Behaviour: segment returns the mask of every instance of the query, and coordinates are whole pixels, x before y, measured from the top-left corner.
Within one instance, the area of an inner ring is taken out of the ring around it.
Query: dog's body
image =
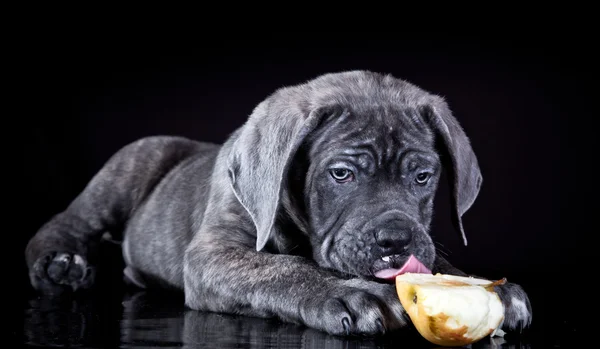
[[[116,153],[65,211],[52,218],[31,240],[25,251],[32,284],[39,291],[54,294],[93,286],[96,246],[105,232],[123,232],[123,254],[127,267],[124,272],[129,280],[141,287],[164,286],[183,290],[188,308],[265,317],[274,316],[336,334],[376,334],[402,327],[409,322],[390,281],[401,271],[428,271],[465,275],[437,254],[428,233],[432,215],[433,201],[443,163],[453,172],[454,211],[458,230],[464,235],[461,218],[477,197],[482,182],[478,164],[467,138],[442,99],[399,79],[374,73],[356,71],[322,76],[305,84],[280,89],[255,108],[247,123],[233,133],[222,146],[175,137],[149,137],[132,143]],[[519,329],[530,325],[531,311],[528,298],[519,285],[509,284],[497,288],[507,309],[503,329]]]

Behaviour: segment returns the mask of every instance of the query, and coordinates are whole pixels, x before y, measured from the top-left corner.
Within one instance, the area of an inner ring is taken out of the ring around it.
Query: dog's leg
[[[496,286],[495,290],[498,294],[505,308],[505,318],[501,326],[504,330],[513,331],[521,331],[530,326],[532,318],[532,310],[530,301],[528,295],[520,285],[509,282],[500,286]],[[484,278],[480,276],[468,274],[455,267],[445,259],[438,255],[435,262],[434,273],[448,274],[462,276],[470,276]]]
[[[64,211],[51,218],[30,240],[26,248],[25,254],[31,284],[37,290],[47,294],[54,294],[88,288],[93,284],[95,272],[96,247],[104,233],[119,229],[143,202],[163,176],[179,162],[197,151],[198,144],[184,139],[172,137],[150,137],[132,143],[124,147],[111,157],[84,189]]]
[[[333,334],[372,334],[383,333],[406,325],[408,320],[392,284],[384,284],[355,278],[347,279],[319,267],[309,259],[297,256],[256,252],[252,242],[243,240],[239,230],[221,225],[205,228],[194,237],[187,250],[184,259],[185,302],[188,307],[197,310],[220,312],[262,317],[277,317],[283,320],[302,324]],[[219,216],[224,223],[239,220],[225,213]]]

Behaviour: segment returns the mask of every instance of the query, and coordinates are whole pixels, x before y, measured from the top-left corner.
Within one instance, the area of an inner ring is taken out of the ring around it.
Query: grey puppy
[[[126,278],[141,287],[170,287],[184,291],[186,307],[197,310],[279,318],[334,334],[378,334],[405,327],[410,321],[398,300],[392,278],[402,272],[436,272],[466,275],[437,254],[429,234],[434,197],[442,169],[447,163],[453,190],[453,211],[457,230],[464,236],[461,218],[477,198],[483,180],[477,160],[465,133],[442,98],[395,77],[363,70],[326,74],[299,85],[281,88],[257,105],[247,121],[221,145],[198,142],[179,137],[159,136],[145,138],[126,146],[112,156],[71,204],[39,229],[25,249],[32,287],[44,293],[53,294],[89,288],[94,283],[98,244],[105,232],[121,232]],[[521,286],[508,284],[497,288],[506,307],[505,330],[519,330],[531,324],[531,305]]]

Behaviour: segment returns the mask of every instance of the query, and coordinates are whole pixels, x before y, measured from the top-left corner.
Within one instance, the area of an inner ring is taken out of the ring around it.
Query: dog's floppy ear
[[[470,208],[479,194],[483,179],[476,155],[473,150],[469,139],[461,126],[451,111],[448,105],[441,97],[435,96],[432,102],[422,108],[423,113],[436,133],[440,136],[450,157],[453,171],[453,181],[451,181],[453,193],[452,197],[453,205],[453,221],[462,236],[464,244],[467,245],[467,240],[462,222],[462,217],[466,211]]]
[[[310,110],[306,103],[301,100],[299,94],[288,91],[280,91],[265,100],[256,107],[246,123],[241,129],[238,137],[233,144],[228,160],[228,170],[231,186],[237,198],[251,216],[257,231],[256,250],[260,251],[265,247],[271,234],[280,204],[282,188],[287,178],[286,174],[291,161],[297,150],[305,138],[319,123],[324,113],[323,109]]]

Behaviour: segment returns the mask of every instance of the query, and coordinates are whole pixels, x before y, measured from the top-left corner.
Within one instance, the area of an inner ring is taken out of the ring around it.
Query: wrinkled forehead
[[[328,150],[333,151],[340,148],[353,149],[364,147],[375,148],[379,151],[395,152],[407,149],[429,152],[434,150],[434,134],[418,111],[414,108],[393,106],[372,106],[360,108],[344,108],[344,112],[324,121],[322,125],[312,136],[312,149],[319,152]]]

